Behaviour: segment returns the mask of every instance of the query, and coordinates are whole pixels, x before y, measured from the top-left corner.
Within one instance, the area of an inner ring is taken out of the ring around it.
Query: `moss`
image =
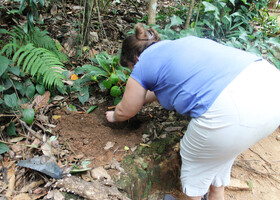
[[[65,200],[72,200],[70,199],[75,200],[86,200],[84,198],[74,194],[66,192],[62,192],[62,194],[65,198]]]
[[[154,153],[159,154],[163,154],[167,149],[175,144],[179,141],[180,141],[180,136],[175,133],[170,133],[166,138],[162,139],[154,140],[150,146],[152,147],[148,148],[141,148],[142,151],[141,154],[146,155],[153,155]]]

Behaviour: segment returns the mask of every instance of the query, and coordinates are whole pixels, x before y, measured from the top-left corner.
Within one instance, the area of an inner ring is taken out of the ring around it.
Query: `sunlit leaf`
[[[170,26],[181,25],[183,22],[184,24],[184,20],[183,20],[179,17],[175,15],[174,15],[170,18],[171,22]]]

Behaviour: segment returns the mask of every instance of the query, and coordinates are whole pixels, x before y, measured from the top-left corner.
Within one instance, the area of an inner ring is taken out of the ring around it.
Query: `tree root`
[[[128,198],[121,193],[115,186],[108,187],[95,180],[91,182],[84,181],[84,180],[74,176],[69,176],[71,177],[66,177],[62,179],[57,181],[56,186],[56,187],[60,188],[65,191],[73,193],[83,197],[89,200],[129,200],[129,198]]]

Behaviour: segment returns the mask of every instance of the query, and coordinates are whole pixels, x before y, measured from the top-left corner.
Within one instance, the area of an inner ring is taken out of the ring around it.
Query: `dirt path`
[[[228,190],[226,192],[226,200],[280,200],[280,143],[279,139],[280,133],[280,128],[273,133],[273,134],[266,138],[261,141],[239,156],[236,161],[233,168],[232,173],[232,177],[249,183],[252,187],[252,191],[242,191],[238,190],[236,191]]]
[[[61,114],[61,118],[58,124],[56,131],[71,147],[73,151],[83,159],[89,159],[92,161],[91,166],[92,168],[103,166],[114,158],[118,161],[121,161],[123,157],[131,153],[131,150],[142,142],[142,135],[146,127],[146,122],[150,119],[142,116],[142,120],[137,119],[128,123],[112,124],[106,122],[105,115],[105,108],[99,108],[91,114],[82,114],[71,112],[61,112],[56,114]],[[239,188],[235,190],[226,188],[226,200],[280,200],[280,128],[273,133],[273,134],[261,141],[239,156],[234,164],[232,172],[232,178],[242,181],[250,186],[251,190],[243,190]],[[74,157],[69,156],[68,161],[73,162]],[[111,142],[111,147],[105,149],[107,144]],[[129,152],[124,149],[125,146],[129,148]]]

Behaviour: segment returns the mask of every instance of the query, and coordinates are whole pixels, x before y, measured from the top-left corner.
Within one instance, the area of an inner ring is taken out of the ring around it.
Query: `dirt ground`
[[[233,167],[232,172],[232,177],[242,180],[249,183],[252,187],[252,191],[239,191],[241,190],[234,191],[226,190],[226,199],[229,200],[280,200],[280,143],[279,139],[280,133],[280,128],[272,134],[268,137],[256,144],[248,150],[240,155],[237,159]]]
[[[142,142],[142,134],[145,129],[146,122],[150,119],[148,115],[132,119],[128,122],[113,124],[107,123],[105,116],[106,107],[101,107],[88,114],[65,111],[59,111],[60,118],[57,124],[55,131],[64,141],[73,152],[81,159],[88,159],[92,162],[90,167],[96,167],[103,166],[114,158],[119,161],[126,155],[130,153],[138,145]],[[261,141],[239,156],[234,164],[232,171],[232,177],[248,184],[251,189],[249,190],[227,188],[225,196],[226,200],[280,200],[280,128],[273,133],[273,134]],[[70,162],[74,162],[74,155],[68,158]],[[125,150],[125,147],[129,147],[129,150]],[[177,198],[182,195],[178,194]]]
[[[127,122],[119,123],[114,124],[107,122],[105,115],[105,108],[100,107],[90,114],[81,113],[65,111],[60,111],[56,114],[62,116],[59,120],[58,125],[55,130],[61,137],[61,138],[68,148],[81,159],[86,159],[91,161],[90,167],[94,168],[104,165],[114,158],[119,161],[138,145],[142,142],[142,133],[144,129],[144,121],[133,119]],[[74,157],[69,157],[69,162],[73,161]],[[128,146],[129,150],[125,150]]]

